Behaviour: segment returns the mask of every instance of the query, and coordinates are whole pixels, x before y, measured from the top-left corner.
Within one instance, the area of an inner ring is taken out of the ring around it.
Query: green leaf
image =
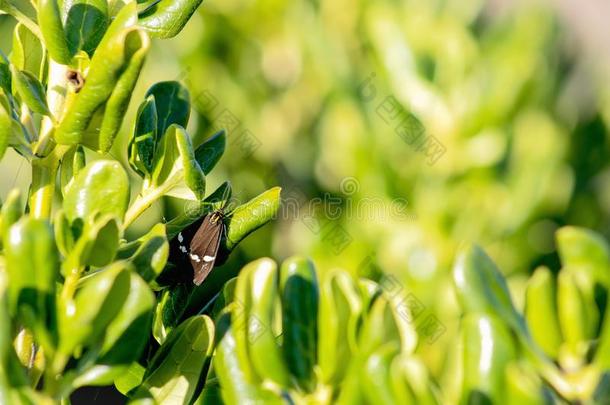
[[[128,108],[129,103],[146,56],[150,47],[150,39],[140,31],[133,31],[126,38],[126,42],[127,52],[131,54],[128,64],[117,82],[115,87],[106,105],[98,140],[92,141],[88,139],[86,141],[91,147],[103,152],[109,151],[121,127],[122,122]]]
[[[88,164],[80,171],[66,191],[63,206],[67,217],[71,222],[76,218],[89,218],[97,213],[104,214],[111,214],[122,219],[126,211],[129,199],[129,180],[122,166],[117,161],[99,160]]]
[[[153,162],[157,137],[157,119],[155,99],[152,95],[146,98],[144,102],[140,105],[137,115],[133,136],[129,145],[129,162],[133,170],[143,177],[149,177],[153,168]]]
[[[11,55],[11,61],[16,70],[21,71],[25,71],[38,80],[42,81],[44,69],[44,50],[40,41],[37,36],[30,31],[25,25],[19,23],[15,28],[13,38],[13,47]]]
[[[56,334],[55,301],[55,286],[59,271],[58,255],[50,225],[45,221],[28,217],[24,217],[10,227],[9,232],[4,235],[4,246],[8,279],[8,303],[10,312],[15,316],[19,315],[22,322],[32,330],[38,339],[50,349],[55,346]]]
[[[349,274],[343,271],[333,271],[321,284],[318,326],[318,335],[324,337],[318,341],[318,358],[321,380],[327,383],[336,383],[342,380],[346,370],[346,365],[357,351],[357,336],[358,326],[361,320],[363,307],[358,287]]]
[[[120,231],[118,220],[115,216],[107,214],[90,218],[84,223],[79,217],[71,225],[61,213],[56,215],[56,237],[61,250],[65,257],[62,266],[62,273],[66,276],[76,269],[89,265],[97,267],[101,267],[111,263],[114,259],[119,245]]]
[[[186,404],[193,400],[200,380],[205,378],[205,365],[209,363],[214,345],[214,324],[210,318],[204,315],[200,315],[189,318],[178,327],[172,331],[151,361],[145,375],[143,384],[135,394],[135,398],[151,396],[159,403],[169,403],[169,401]]]
[[[60,181],[62,194],[65,194],[65,191],[71,183],[73,179],[86,164],[86,159],[84,149],[81,145],[79,145],[72,147],[66,152],[62,158],[60,166]]]
[[[69,7],[63,6],[68,9],[65,26],[68,45],[71,55],[75,55],[81,50],[92,56],[94,52],[101,40],[109,24],[108,5],[106,0],[65,0]]]
[[[155,302],[155,297],[145,280],[133,272],[130,276],[130,283],[129,294],[121,309],[108,326],[104,338],[100,352],[100,358],[97,364],[115,365],[119,364],[128,365],[139,359],[149,339],[153,309]]]
[[[226,145],[226,134],[225,130],[221,130],[211,137],[203,142],[195,151],[195,157],[205,174],[208,175],[218,162],[224,153]]]
[[[264,258],[247,264],[241,271],[237,281],[235,292],[233,317],[236,325],[243,325],[243,327],[235,329],[235,335],[238,348],[238,354],[246,355],[250,362],[254,373],[262,380],[268,379],[282,386],[289,386],[289,374],[284,361],[281,349],[271,329],[274,322],[275,313],[279,298],[277,287],[278,283],[278,273],[276,264],[272,259]]]
[[[526,297],[524,313],[529,328],[535,341],[542,349],[549,356],[556,359],[562,339],[557,312],[557,294],[555,284],[549,268],[543,267],[537,268],[529,280],[526,291]]]
[[[15,86],[19,95],[25,104],[34,112],[44,115],[51,116],[51,114],[47,104],[45,91],[42,85],[33,74],[27,71],[19,71],[13,68],[13,74]]]
[[[135,241],[121,247],[118,253],[118,258],[129,260],[133,265],[135,269],[138,273],[146,282],[151,283],[160,275],[166,265],[169,254],[169,246],[166,235],[166,229],[164,224],[156,224],[149,232]]]
[[[524,362],[512,362],[507,366],[505,376],[506,392],[505,401],[507,405],[550,405],[555,403],[547,389],[531,364]]]
[[[486,399],[492,403],[503,403],[504,395],[504,377],[507,364],[516,357],[515,343],[509,329],[502,320],[493,315],[485,315],[478,313],[468,313],[462,321],[462,339],[464,345],[463,360],[463,380],[462,399],[466,402]]]
[[[361,378],[364,394],[370,403],[376,403],[391,404],[398,403],[394,396],[392,389],[390,375],[390,367],[393,359],[399,352],[399,346],[394,342],[389,342],[379,348],[368,357],[361,372]]]
[[[176,124],[172,124],[168,129],[160,141],[156,153],[155,163],[152,178],[154,186],[163,189],[166,195],[184,199],[197,200],[203,199],[205,191],[205,176],[199,165],[195,159],[193,148],[189,136],[182,127]]]
[[[493,262],[482,249],[474,245],[467,245],[462,248],[457,257],[453,270],[453,277],[459,302],[465,313],[480,312],[495,315],[507,321],[516,330],[527,336],[528,334],[523,318],[518,314],[513,305],[506,281]]]
[[[6,200],[2,205],[0,211],[0,241],[11,226],[18,221],[23,214],[23,203],[21,197],[21,193],[18,189],[12,189],[9,193]]]
[[[125,395],[141,384],[145,374],[146,370],[143,366],[136,362],[133,362],[129,367],[124,374],[115,379],[114,383],[118,391]]]
[[[569,356],[584,357],[588,348],[587,341],[595,336],[597,329],[597,323],[599,316],[594,300],[588,299],[579,287],[575,277],[570,271],[561,270],[558,276],[558,290],[557,294],[558,300],[558,318],[564,340],[570,352]]]
[[[153,337],[162,345],[171,331],[180,323],[190,296],[194,288],[192,283],[180,283],[162,291],[159,301],[156,307],[153,322]]]
[[[11,111],[7,109],[2,101],[4,97],[3,90],[0,90],[0,160],[2,159],[8,147],[9,143],[12,133],[12,122]]]
[[[121,120],[117,113],[123,105],[127,90],[133,86],[134,71],[138,69],[143,61],[143,57],[149,46],[149,41],[146,35],[136,27],[137,19],[134,1],[123,7],[106,32],[93,57],[82,89],[77,94],[73,94],[67,99],[65,116],[57,128],[55,134],[56,141],[61,144],[72,144],[83,143],[86,134],[96,112],[104,114],[102,126],[107,129],[105,136],[100,139],[95,139],[101,129],[93,127],[87,135],[87,143],[95,148],[101,149],[107,147],[112,137],[112,129],[116,127],[116,122]],[[107,118],[103,108],[110,102],[109,112],[112,116]],[[113,102],[109,101],[114,95]]]
[[[275,217],[279,208],[281,198],[280,196],[281,190],[278,186],[268,190],[244,204],[236,208],[229,216],[227,227],[227,234],[225,247],[228,251],[232,250],[235,246],[251,233],[265,224]]]
[[[213,361],[214,370],[218,378],[223,400],[228,404],[238,404],[259,403],[280,405],[285,403],[281,398],[253,383],[247,373],[249,366],[246,359],[238,354],[237,343],[235,335],[235,330],[244,326],[235,326],[235,322],[231,317],[231,308],[229,307],[226,312],[222,313],[217,320],[217,338],[218,342]]]
[[[83,263],[91,266],[100,267],[110,264],[114,259],[119,246],[120,234],[120,227],[117,218],[112,215],[105,215],[97,218],[92,226],[90,221],[85,224],[83,235],[85,237],[89,237],[90,245],[87,255]]]
[[[440,401],[433,382],[430,378],[427,368],[422,362],[411,356],[403,355],[396,356],[392,362],[390,369],[391,381],[396,403],[411,403],[425,405],[442,405]]]
[[[12,83],[11,72],[9,62],[5,56],[0,50],[0,90],[3,90],[5,98],[6,97],[11,94],[12,90]]]
[[[191,104],[190,103],[190,96],[188,91],[181,83],[174,81],[166,81],[154,84],[147,92],[145,96],[147,100],[151,97],[154,97],[157,120],[157,128],[156,132],[157,140],[165,134],[168,129],[172,124],[176,124],[186,129],[189,120]]]
[[[395,318],[397,314],[393,311],[393,307],[389,300],[384,296],[380,296],[372,302],[372,306],[366,315],[363,324],[362,330],[359,339],[359,350],[367,354],[375,350],[386,343],[393,342],[401,342],[401,333],[398,325],[399,321]]]
[[[606,288],[610,288],[610,250],[604,238],[600,235],[592,231],[581,228],[573,227],[563,227],[556,233],[558,250],[561,260],[563,266],[571,269],[579,279],[586,278],[590,279],[583,281],[590,286],[596,282],[603,284]]]
[[[131,277],[128,263],[123,262],[115,262],[109,267],[85,279],[72,302],[68,302],[64,311],[60,313],[60,351],[66,355],[71,354],[78,346],[89,346],[95,343],[104,333],[112,321],[117,317],[129,294],[131,282]]]
[[[152,36],[163,38],[170,38],[175,36],[182,30],[197,8],[201,4],[202,0],[162,0],[153,6],[147,9],[140,17],[140,24],[148,30]]]
[[[283,262],[280,271],[280,288],[282,308],[283,353],[285,362],[292,375],[302,388],[312,392],[316,383],[314,376],[314,367],[317,363],[317,343],[318,339],[317,326],[319,291],[317,277],[313,263],[305,258],[293,257]]]
[[[60,9],[56,0],[38,0],[38,21],[45,44],[51,58],[55,61],[61,64],[66,65],[70,63],[71,57],[66,36],[61,19]]]

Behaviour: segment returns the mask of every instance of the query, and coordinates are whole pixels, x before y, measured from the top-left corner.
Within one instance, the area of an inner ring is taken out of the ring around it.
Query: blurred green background
[[[284,206],[277,220],[244,242],[227,266],[234,269],[252,259],[267,255],[279,260],[296,253],[311,256],[323,272],[337,266],[378,280],[382,274],[395,276],[404,292],[412,292],[448,329],[437,343],[419,348],[434,371],[447,367],[443,347],[451,342],[458,318],[448,275],[457,246],[463,241],[475,241],[484,247],[510,278],[517,302],[521,301],[523,277],[541,263],[558,269],[553,236],[555,229],[566,224],[590,227],[610,237],[610,174],[608,140],[610,51],[608,47],[610,6],[601,0],[582,3],[575,0],[538,1],[384,0],[208,0],[180,35],[170,41],[156,42],[133,99],[131,116],[147,88],[157,81],[180,80],[188,84],[195,106],[190,132],[196,137],[210,136],[215,128],[226,127],[230,138],[227,152],[207,182],[210,191],[227,178],[232,181],[235,197],[243,202],[273,185],[283,186]],[[436,161],[398,135],[399,118],[388,120],[387,107],[393,100],[422,126],[425,136],[433,136],[443,153]],[[26,188],[30,180],[17,155],[10,152],[0,164],[0,199],[13,187]],[[178,201],[155,207],[132,231],[133,236],[182,207]],[[0,15],[0,50],[10,53],[12,20]],[[112,153],[125,161],[129,118]]]

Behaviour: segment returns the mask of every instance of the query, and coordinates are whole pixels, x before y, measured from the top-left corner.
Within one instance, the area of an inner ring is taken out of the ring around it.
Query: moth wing
[[[222,220],[215,223],[211,222],[211,214],[204,219],[202,225],[196,233],[191,241],[190,248],[190,259],[194,274],[193,282],[197,286],[201,284],[209,274],[213,268],[216,260],[224,227]]]

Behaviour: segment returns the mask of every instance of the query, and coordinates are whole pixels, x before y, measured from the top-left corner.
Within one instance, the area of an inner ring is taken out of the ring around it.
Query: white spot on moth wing
[[[195,254],[191,254],[193,253],[189,254],[190,258],[196,262],[198,262],[198,264],[201,260],[199,256]]]
[[[203,258],[204,262],[210,262],[214,260],[215,258],[215,256],[213,256],[205,255]]]
[[[177,237],[179,242],[182,243],[184,240],[183,236],[181,232],[179,232],[178,237]]]
[[[185,246],[180,245],[179,249],[184,253],[187,253],[188,252]]]

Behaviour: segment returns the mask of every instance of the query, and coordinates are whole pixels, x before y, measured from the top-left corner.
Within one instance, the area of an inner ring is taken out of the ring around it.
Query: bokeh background
[[[442,322],[445,332],[436,342],[418,348],[440,380],[453,361],[446,358],[444,348],[453,342],[458,318],[449,273],[456,250],[463,241],[475,241],[483,246],[509,277],[516,302],[521,302],[524,278],[540,263],[557,269],[553,231],[566,224],[585,226],[610,236],[610,174],[608,136],[610,117],[610,24],[610,3],[603,0],[524,0],[520,1],[448,0],[207,0],[179,37],[155,44],[132,102],[132,111],[150,85],[161,80],[181,80],[191,89],[194,106],[190,131],[193,137],[204,138],[223,126],[229,133],[227,152],[208,180],[209,190],[230,178],[236,199],[244,201],[275,185],[283,186],[284,204],[278,219],[245,241],[222,271],[234,271],[251,259],[267,255],[280,260],[295,253],[312,257],[323,272],[336,266],[375,279],[387,277],[398,282],[398,288],[413,295]],[[0,164],[0,199],[13,187],[25,188],[30,181],[18,155],[10,152]],[[403,116],[409,117],[410,131],[421,131],[444,153],[431,156],[399,135]],[[177,200],[156,206],[130,231],[133,236],[182,208]],[[0,50],[10,53],[12,20],[0,15]],[[111,153],[125,161],[131,120],[127,118],[123,134]],[[403,115],[387,112],[398,107]]]

